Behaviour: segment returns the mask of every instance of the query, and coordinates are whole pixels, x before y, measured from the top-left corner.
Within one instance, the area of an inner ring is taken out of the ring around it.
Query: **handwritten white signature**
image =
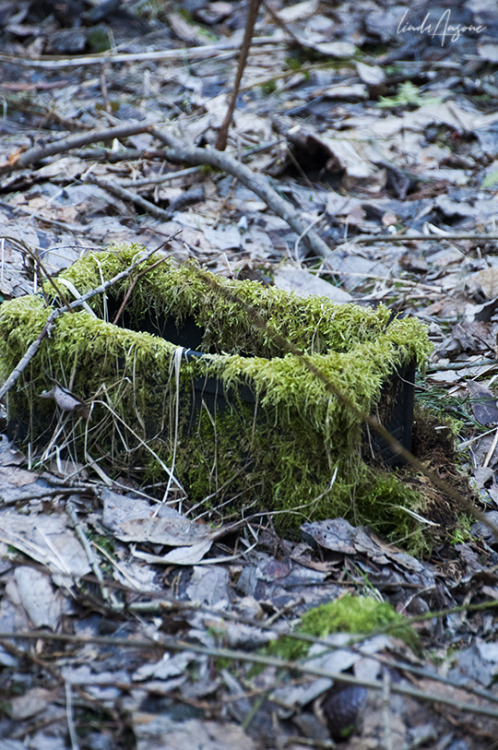
[[[487,27],[483,25],[477,25],[451,24],[451,9],[446,9],[441,15],[436,23],[429,22],[430,13],[428,12],[421,23],[414,25],[406,21],[409,10],[408,8],[404,13],[397,27],[397,33],[402,34],[413,32],[421,34],[425,34],[433,38],[437,37],[441,37],[441,46],[443,46],[448,38],[452,42],[458,41],[463,34],[470,33],[481,34]]]

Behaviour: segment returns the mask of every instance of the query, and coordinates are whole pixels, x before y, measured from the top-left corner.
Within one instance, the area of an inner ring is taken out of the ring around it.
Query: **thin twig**
[[[201,172],[202,166],[195,166],[180,170],[168,172],[162,175],[146,177],[133,180],[122,180],[120,184],[123,187],[136,187],[160,184]],[[268,150],[282,143],[282,139],[276,139],[271,141],[249,149],[242,152],[240,158],[244,161],[254,155]],[[159,155],[164,159],[164,150],[154,152],[137,152],[127,154],[124,152],[123,160],[138,160],[143,158],[147,158],[148,153]],[[79,153],[80,158],[92,158],[93,151]],[[105,152],[111,157],[114,153],[109,150]]]
[[[100,71],[100,86],[105,106],[105,110],[108,114],[112,112],[112,106],[108,95],[108,91],[106,77],[108,71],[109,65],[104,63]]]
[[[300,261],[299,254],[299,245],[302,239],[306,237],[315,225],[321,221],[323,217],[323,213],[320,213],[309,223],[307,228],[297,237],[294,246],[294,258],[297,263],[301,262]]]
[[[135,276],[132,282],[125,295],[118,311],[115,316],[114,320],[112,321],[113,325],[117,324],[121,316],[135,286],[139,278],[148,273],[166,260],[168,256],[164,256],[152,264],[147,266]]]
[[[483,464],[483,468],[487,468],[492,458],[498,443],[498,428],[497,428],[492,442]]]
[[[67,680],[65,683],[66,709],[66,715],[69,738],[70,738],[72,750],[79,750],[79,745],[74,722],[72,703],[71,683]]]
[[[429,365],[427,368],[427,373],[437,372],[449,370],[457,370],[478,367],[487,367],[496,366],[498,363],[498,359],[484,359],[473,362],[452,362]]]
[[[114,593],[109,591],[105,583],[104,577],[92,549],[91,545],[77,516],[73,503],[68,500],[66,506],[66,510],[72,522],[75,531],[85,551],[86,556],[89,563],[99,584],[102,597],[105,601],[109,601],[114,606],[117,602]]]
[[[43,498],[56,497],[60,495],[74,494],[78,492],[84,492],[87,490],[82,487],[64,487],[50,488],[38,487],[30,492],[24,492],[20,491],[18,495],[13,495],[9,493],[9,500],[3,500],[1,504],[2,509],[15,505],[20,505],[31,502],[33,500],[39,500]]]
[[[41,670],[45,671],[53,677],[57,685],[62,685],[63,678],[55,668],[44,659],[43,659],[33,650],[23,649],[19,648],[10,642],[4,642],[0,640],[0,645],[6,652],[15,657],[19,664],[23,661],[29,661],[36,666],[36,671]],[[42,572],[46,573],[46,569]]]
[[[32,258],[33,262],[42,272],[64,304],[67,308],[69,312],[74,312],[64,293],[57,284],[40,258],[38,253],[32,250],[26,242],[18,238],[6,235],[2,235],[2,240],[7,239],[11,244],[16,245],[21,248],[21,252],[24,251]]]
[[[147,213],[157,218],[167,221],[172,219],[173,211],[163,209],[155,204],[139,195],[135,192],[123,187],[117,183],[112,181],[102,179],[91,174],[87,174],[83,181],[92,183],[113,194],[125,201],[133,203]]]
[[[262,4],[264,8],[270,15],[274,23],[280,27],[291,39],[294,44],[299,47],[306,47],[305,39],[299,39],[289,27],[281,18],[275,10],[271,6],[267,1],[268,0],[263,0]],[[329,64],[327,60],[327,63],[323,63],[324,66]]]
[[[236,74],[235,80],[226,114],[224,119],[219,129],[216,142],[216,148],[221,151],[226,150],[228,131],[231,123],[242,78],[254,33],[254,29],[259,11],[261,0],[249,0],[249,5],[244,32]]]
[[[383,672],[383,682],[382,699],[383,713],[384,735],[384,750],[393,750],[392,733],[391,708],[391,679],[389,670],[385,669]]]
[[[110,148],[92,148],[90,149],[75,149],[72,154],[78,158],[85,160],[100,161],[104,160],[110,163],[116,163],[122,161],[137,161],[159,159],[164,162],[164,151],[157,149],[146,149],[124,148],[114,151]]]
[[[157,185],[172,181],[177,178],[182,178],[193,174],[197,174],[201,171],[201,167],[197,166],[180,170],[168,172],[161,175],[151,176],[134,180],[125,180],[121,181],[120,185],[125,188],[134,187],[138,187],[150,185]],[[161,153],[164,157],[164,152]]]
[[[417,241],[436,240],[440,241],[445,240],[465,240],[485,242],[489,240],[498,240],[498,235],[492,234],[484,234],[480,233],[476,234],[470,233],[444,234],[434,234],[418,234],[410,235],[404,234],[382,235],[360,235],[356,237],[352,237],[348,239],[348,243],[373,244],[379,242],[406,242]]]
[[[442,294],[444,290],[435,284],[431,285],[405,278],[397,273],[396,276],[384,276],[376,274],[360,273],[345,271],[336,268],[333,272],[333,277],[341,277],[365,279],[376,281],[386,282],[386,284],[392,283],[401,284],[413,288],[426,290],[432,292],[436,295]],[[330,276],[331,272],[329,269],[323,269],[314,269],[307,271],[315,275],[320,276],[321,274]],[[337,251],[341,246],[336,246]],[[398,288],[392,291],[400,291]]]

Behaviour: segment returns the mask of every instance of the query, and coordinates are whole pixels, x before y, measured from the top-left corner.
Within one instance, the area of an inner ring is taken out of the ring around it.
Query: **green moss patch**
[[[335,632],[341,632],[362,635],[382,631],[401,639],[416,653],[420,653],[420,642],[417,634],[409,624],[404,616],[400,614],[387,602],[380,602],[373,597],[346,595],[341,598],[309,610],[305,612],[294,632],[322,639]],[[311,644],[285,635],[271,644],[269,648],[270,652],[290,661],[306,657]]]
[[[357,416],[345,407],[305,365],[301,358],[283,350],[269,330],[254,325],[252,310],[256,309],[267,325],[304,351],[333,384],[364,412],[376,411],[391,375],[415,360],[422,366],[430,350],[425,327],[415,319],[393,320],[387,308],[366,309],[318,298],[302,298],[254,282],[222,279],[169,259],[137,278],[143,267],[89,303],[98,317],[83,311],[63,315],[9,395],[9,418],[22,437],[40,446],[52,439],[58,423],[58,437],[53,441],[84,462],[97,462],[113,475],[130,472],[143,481],[167,481],[167,465],[195,503],[202,502],[221,516],[274,510],[281,531],[297,528],[304,519],[343,516],[356,523],[367,523],[396,540],[413,532],[417,525],[402,506],[416,507],[421,498],[404,488],[394,476],[364,463],[364,430]],[[0,306],[0,351],[4,377],[12,370],[44,326],[49,313],[41,296],[27,296]],[[61,274],[82,294],[127,268],[143,248],[129,245],[87,255]],[[38,397],[56,381],[93,406],[90,421],[59,412],[54,403]],[[198,338],[194,346],[211,356],[178,358],[178,345],[162,337],[173,324],[180,328],[188,324]],[[120,327],[103,319],[114,315],[131,289]],[[219,394],[202,392],[203,383],[215,384]],[[219,285],[233,294],[220,294]]]

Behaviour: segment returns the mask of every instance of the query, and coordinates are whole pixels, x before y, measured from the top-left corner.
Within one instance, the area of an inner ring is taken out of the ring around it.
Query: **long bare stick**
[[[7,161],[0,165],[0,173],[8,172],[35,164],[43,158],[67,151],[74,148],[78,148],[96,142],[122,138],[145,132],[150,129],[148,124],[133,122],[127,124],[101,130],[95,130],[85,133],[74,134],[64,139],[60,139],[45,145],[38,145],[19,155],[12,155]]]
[[[50,314],[45,325],[37,338],[30,346],[22,358],[7,379],[0,390],[0,400],[2,400],[6,394],[15,383],[36,353],[46,335],[53,329],[55,320],[61,315],[67,311],[67,307],[63,306],[55,309]],[[97,295],[102,293],[111,286],[130,274],[135,268],[149,258],[162,247],[170,241],[173,237],[171,237],[157,249],[147,251],[140,255],[138,259],[126,269],[102,284],[98,287],[84,294],[78,299],[71,303],[72,309],[80,307],[89,299]]]
[[[32,68],[53,69],[82,67],[96,65],[103,65],[107,63],[124,63],[150,61],[193,59],[211,58],[218,53],[225,53],[229,58],[237,54],[240,48],[239,42],[225,41],[220,43],[189,48],[183,47],[176,49],[134,53],[118,53],[114,54],[104,53],[99,55],[79,56],[72,58],[53,56],[46,56],[38,58],[23,57],[12,55],[0,55],[0,61]],[[256,38],[252,45],[262,46],[282,47],[282,42],[270,36]]]
[[[304,661],[292,661],[259,653],[200,645],[197,643],[166,636],[156,640],[144,638],[117,638],[113,636],[86,636],[63,633],[51,633],[26,630],[0,631],[0,641],[19,640],[23,639],[32,640],[56,641],[75,644],[97,644],[120,648],[128,648],[165,651],[189,651],[214,657],[289,670],[300,674],[331,679],[335,682],[360,686],[379,691],[383,690],[383,683],[379,680],[369,680],[357,677],[346,672],[333,671],[315,666]],[[391,686],[391,692],[434,704],[448,705],[461,711],[498,718],[498,711],[494,708],[458,700],[441,692],[428,693],[412,686],[395,683]]]
[[[470,233],[440,234],[432,233],[430,234],[416,234],[412,235],[406,234],[382,235],[361,235],[352,237],[347,241],[353,243],[372,244],[380,242],[399,242],[408,243],[414,241],[421,241],[436,240],[440,241],[455,240],[464,240],[485,242],[489,240],[498,240],[498,234],[474,233]]]
[[[150,132],[166,145],[165,153],[168,160],[175,162],[184,162],[194,165],[207,164],[231,174],[255,193],[299,235],[305,235],[305,240],[314,254],[323,258],[326,262],[332,257],[332,251],[316,232],[309,229],[309,222],[300,216],[293,205],[277,193],[270,185],[265,177],[254,172],[249,168],[232,157],[211,147],[199,148],[189,145],[172,135],[156,128],[151,128]]]
[[[9,376],[0,390],[0,402],[6,394],[15,383],[36,353],[41,344],[42,340],[53,330],[55,318],[60,314],[57,309],[51,312],[47,321],[39,335],[31,344],[24,355]],[[65,306],[63,309],[68,310]]]
[[[235,80],[230,100],[226,114],[218,133],[216,143],[216,148],[222,152],[226,149],[228,133],[236,103],[244,70],[247,62],[248,55],[252,40],[261,0],[248,0],[249,4],[248,13],[240,53]]]

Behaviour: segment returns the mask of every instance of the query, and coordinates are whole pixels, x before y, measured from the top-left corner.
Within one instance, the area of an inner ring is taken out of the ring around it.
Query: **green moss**
[[[112,46],[108,31],[104,26],[97,26],[89,30],[87,40],[90,47],[94,52],[104,52],[112,48]]]
[[[498,172],[494,171],[486,175],[481,184],[481,189],[494,189],[498,184]]]
[[[456,545],[466,543],[472,538],[471,527],[474,522],[475,524],[475,518],[463,514],[459,516],[457,527],[452,532],[450,540],[450,543]]]
[[[185,8],[184,8],[179,7],[178,12],[189,24],[194,25],[194,20],[191,13]]]
[[[412,105],[417,107],[430,104],[440,104],[443,99],[434,97],[429,97],[421,94],[419,88],[409,80],[400,85],[397,95],[394,97],[386,97],[380,96],[377,105],[379,107],[389,108]]]
[[[63,315],[9,396],[9,417],[30,441],[43,445],[50,438],[58,415],[55,403],[37,398],[56,381],[93,405],[91,422],[67,416],[64,437],[82,461],[99,461],[113,474],[134,470],[141,481],[168,479],[157,457],[173,468],[193,503],[203,502],[222,515],[274,510],[280,531],[295,530],[304,519],[343,516],[357,523],[368,523],[395,541],[417,533],[416,523],[403,507],[419,509],[421,498],[398,482],[393,472],[386,474],[366,465],[362,456],[362,427],[360,419],[332,394],[296,355],[289,353],[271,333],[271,329],[303,350],[339,392],[344,392],[355,407],[370,413],[383,396],[385,386],[393,372],[415,359],[422,368],[430,350],[425,327],[415,319],[389,321],[389,310],[382,306],[372,309],[335,304],[325,298],[302,298],[252,281],[234,281],[199,272],[194,264],[178,265],[171,258],[137,278],[143,267],[89,302],[98,319],[83,311]],[[41,297],[31,296],[4,303],[0,309],[0,356],[6,377],[44,326],[49,313]],[[128,267],[143,248],[135,244],[88,255],[62,273],[82,295]],[[202,338],[196,347],[212,356],[181,361],[177,394],[174,363],[175,345],[160,336],[168,319],[195,323]],[[217,409],[205,393],[193,397],[193,388],[208,379],[231,397]],[[112,325],[101,318],[113,318],[130,289],[124,320],[127,328]],[[267,330],[253,324],[253,309],[267,322]],[[177,431],[175,419],[178,394],[180,422]]]
[[[336,600],[309,610],[302,616],[300,624],[296,628],[296,632],[322,639],[335,632],[342,632],[354,634],[367,634],[382,630],[405,641],[417,654],[420,649],[419,639],[416,633],[403,616],[396,612],[389,603],[379,601],[373,597],[355,596],[348,594]],[[269,651],[291,661],[306,657],[311,644],[285,635],[271,644]]]
[[[266,82],[262,84],[261,83],[261,87],[262,93],[266,96],[268,96],[275,92],[277,88],[277,84],[276,80],[272,79],[272,80]]]
[[[297,71],[301,70],[303,65],[303,61],[295,54],[285,57],[285,62],[288,67],[292,70]]]

